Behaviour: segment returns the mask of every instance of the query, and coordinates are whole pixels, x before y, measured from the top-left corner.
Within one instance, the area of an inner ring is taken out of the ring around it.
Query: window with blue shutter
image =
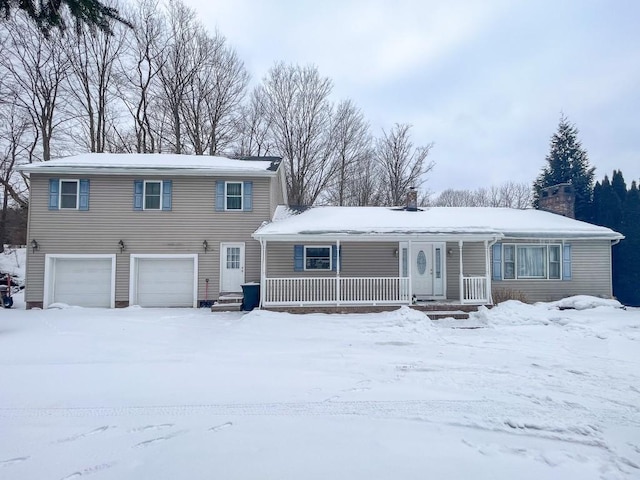
[[[492,272],[492,280],[502,280],[502,243],[497,243],[492,246],[492,267],[493,265]]]
[[[84,211],[89,210],[89,189],[90,185],[88,179],[80,179],[79,184],[79,198],[78,209]]]
[[[168,211],[172,210],[172,180],[163,180],[162,203],[162,210]]]
[[[216,188],[215,211],[225,211],[225,182],[221,181],[216,181]]]
[[[571,252],[571,244],[565,243],[563,246],[563,269],[562,280],[572,280]]]
[[[51,178],[49,181],[49,210],[58,210],[59,206],[59,178]]]
[[[243,211],[252,211],[253,200],[253,181],[245,181],[243,187]]]
[[[304,271],[304,245],[294,245],[294,271]]]
[[[143,196],[144,184],[143,180],[134,180],[134,201],[133,210],[143,210]]]

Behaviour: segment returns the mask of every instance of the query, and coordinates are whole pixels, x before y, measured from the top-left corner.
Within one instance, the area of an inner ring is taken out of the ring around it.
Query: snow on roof
[[[479,207],[440,207],[426,208],[413,212],[396,208],[382,207],[315,207],[299,213],[282,206],[276,210],[273,221],[259,228],[253,235],[257,238],[271,238],[304,235],[312,235],[326,237],[341,237],[366,235],[385,236],[419,234],[482,236],[488,237],[553,238],[585,238],[622,239],[622,235],[608,228],[597,226],[540,210]]]
[[[280,163],[280,157],[250,157],[243,157],[236,159],[217,156],[166,154],[122,154],[100,153],[87,153],[79,155],[52,160],[45,162],[23,166],[21,170],[25,172],[65,172],[80,171],[103,172],[160,171],[189,171],[200,174],[225,172],[234,173],[252,173],[276,171]]]

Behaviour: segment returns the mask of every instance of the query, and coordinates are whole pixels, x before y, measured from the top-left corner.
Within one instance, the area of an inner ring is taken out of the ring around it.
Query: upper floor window
[[[172,210],[172,180],[134,180],[134,195],[133,210],[159,210],[168,211]]]
[[[243,182],[225,182],[225,210],[243,210]]]
[[[60,180],[60,200],[59,204],[61,209],[78,209],[79,180]]]
[[[49,181],[49,210],[89,210],[89,179],[65,179],[51,178]]]
[[[233,212],[244,211],[253,211],[253,181],[231,181],[217,180],[215,190],[215,210],[220,212],[229,211]]]
[[[162,182],[158,181],[144,181],[144,210],[160,210],[162,202]]]

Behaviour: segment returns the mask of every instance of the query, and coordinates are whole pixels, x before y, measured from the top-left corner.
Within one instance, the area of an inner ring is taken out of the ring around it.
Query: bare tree
[[[153,113],[154,105],[157,101],[159,89],[158,75],[164,58],[165,16],[159,7],[158,0],[139,0],[133,9],[126,14],[135,26],[133,33],[125,37],[126,43],[124,53],[118,64],[118,89],[120,98],[122,99],[134,122],[133,130],[135,138],[135,152],[142,153],[149,153],[158,151],[158,141]],[[124,133],[125,137],[131,136]]]
[[[205,50],[202,44],[202,40],[206,35],[201,24],[197,21],[194,10],[188,7],[180,0],[169,0],[167,17],[168,25],[168,36],[161,60],[162,65],[158,72],[163,93],[162,104],[166,109],[172,134],[169,142],[174,153],[183,153],[185,146],[185,141],[183,129],[183,118],[184,104],[200,68],[206,61]]]
[[[357,194],[352,190],[355,185],[353,181],[355,177],[362,175],[359,165],[372,156],[372,140],[369,130],[369,126],[362,113],[351,100],[345,100],[338,105],[333,116],[333,123],[331,131],[331,137],[334,143],[335,154],[334,165],[334,173],[330,182],[327,187],[326,198],[328,203],[336,205],[358,205]]]
[[[414,147],[410,137],[410,131],[411,125],[405,124],[396,124],[389,133],[383,131],[382,137],[378,139],[376,147],[376,158],[381,167],[383,195],[385,202],[389,205],[400,205],[404,200],[404,196],[410,187],[420,188],[426,180],[425,176],[434,166],[434,162],[425,162],[432,144],[422,147]]]
[[[347,181],[347,191],[349,192],[348,201],[348,205],[353,206],[380,206],[385,204],[384,197],[384,189],[381,181],[382,177],[381,166],[372,154],[360,160],[357,165],[357,174],[350,176]]]
[[[263,85],[258,85],[251,93],[248,103],[242,106],[236,124],[236,128],[238,135],[237,143],[234,147],[234,152],[238,155],[247,155],[262,156],[271,154],[275,149],[273,138],[270,134],[271,128],[271,124],[267,109],[266,95]]]
[[[77,121],[84,132],[84,146],[92,152],[104,152],[109,126],[109,110],[116,111],[115,102],[116,101],[114,79],[118,59],[123,52],[125,44],[125,31],[123,25],[115,25],[111,27],[111,33],[90,31],[87,27],[76,29],[73,35],[68,35],[65,44],[65,49],[72,73],[68,78],[70,94],[75,101],[74,105],[78,111]],[[77,134],[75,140],[80,140]]]
[[[246,69],[234,50],[227,43],[225,37],[218,33],[212,38],[203,31],[196,38],[197,48],[202,49],[198,56],[204,60],[196,70],[191,87],[185,94],[185,100],[181,107],[186,131],[195,153],[215,155],[224,150],[231,144],[236,133],[237,118],[249,79]]]
[[[293,204],[306,205],[313,204],[329,183],[333,172],[333,154],[331,140],[331,114],[332,108],[329,98],[332,88],[332,84],[328,77],[321,77],[316,67],[312,66],[303,67],[279,63],[275,65],[269,72],[263,83],[268,114],[277,154],[284,156],[287,176],[287,184],[290,200]]]
[[[442,192],[433,202],[433,206],[464,207],[502,207],[523,209],[532,207],[533,193],[529,184],[525,183],[506,182],[498,186],[492,186],[488,188],[481,187],[475,190],[460,190],[448,189]]]
[[[38,130],[41,161],[48,161],[52,155],[52,139],[58,128],[70,118],[61,111],[61,103],[60,99],[63,83],[68,74],[69,64],[62,52],[60,33],[52,32],[48,40],[38,34],[36,25],[17,14],[11,20],[5,23],[1,39],[6,49],[0,60],[0,67],[8,74],[3,88],[10,93],[16,105],[28,114],[34,127]]]

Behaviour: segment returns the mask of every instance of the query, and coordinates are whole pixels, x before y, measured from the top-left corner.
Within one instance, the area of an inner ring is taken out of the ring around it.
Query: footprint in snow
[[[213,431],[216,432],[227,428],[232,426],[234,424],[231,422],[227,422],[216,426],[214,426],[208,429],[209,431]]]
[[[26,457],[17,457],[9,459],[4,460],[0,460],[0,467],[4,467],[12,465],[23,462],[29,459],[30,457],[28,456],[24,456]]]
[[[112,467],[117,463],[115,462],[111,462],[109,463],[105,463],[85,468],[86,469],[79,470],[68,475],[59,480],[69,480],[96,473],[103,471]]]
[[[100,433],[102,433],[112,427],[109,426],[102,426],[88,432],[78,434],[58,440],[53,443],[63,443],[68,442],[75,441],[82,438]]]
[[[148,425],[135,428],[129,430],[129,433],[144,432],[144,431],[153,430],[158,430],[172,427],[175,425],[170,423],[165,423],[167,424]]]
[[[187,430],[182,430],[171,433],[164,436],[153,438],[139,443],[133,446],[134,448],[141,447],[147,447],[164,441],[169,440],[179,435],[183,434],[187,432]]]

